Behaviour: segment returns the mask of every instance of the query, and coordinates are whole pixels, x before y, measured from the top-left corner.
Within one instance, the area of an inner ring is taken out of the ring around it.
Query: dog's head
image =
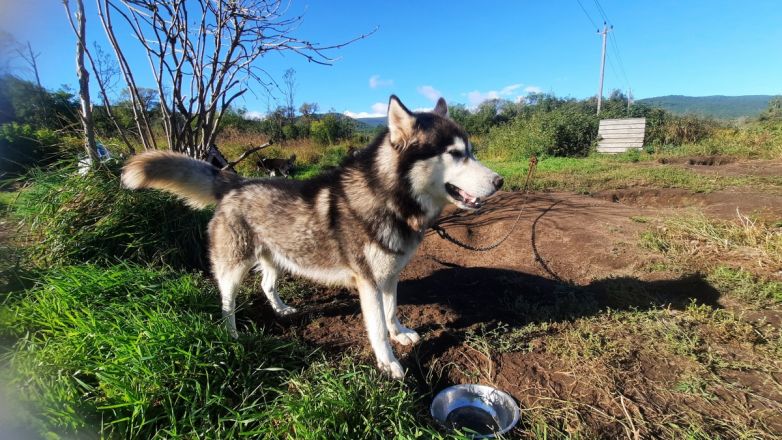
[[[388,115],[389,134],[391,144],[399,153],[400,172],[407,176],[413,195],[420,198],[427,198],[441,207],[450,202],[463,209],[473,210],[479,208],[486,198],[498,190],[502,186],[503,178],[476,160],[472,146],[464,129],[449,117],[446,101],[441,97],[432,112],[414,113],[408,110],[397,97],[392,95],[389,102]]]

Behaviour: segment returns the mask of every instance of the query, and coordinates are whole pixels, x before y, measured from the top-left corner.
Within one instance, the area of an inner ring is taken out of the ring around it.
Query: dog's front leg
[[[386,325],[389,331],[391,339],[402,345],[409,345],[417,343],[421,337],[413,330],[402,325],[399,320],[397,314],[397,293],[398,275],[393,277],[384,284],[382,292],[383,294],[383,306],[385,315]]]
[[[391,375],[393,378],[400,379],[404,377],[404,371],[401,365],[393,353],[388,336],[388,330],[386,326],[381,295],[381,290],[377,287],[375,283],[365,279],[358,279],[357,284],[359,293],[362,312],[369,340],[377,360],[378,367],[383,371]]]

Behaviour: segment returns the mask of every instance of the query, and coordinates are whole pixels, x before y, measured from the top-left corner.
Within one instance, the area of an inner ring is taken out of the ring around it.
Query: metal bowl
[[[510,430],[516,425],[520,417],[519,407],[511,396],[504,392],[488,386],[475,384],[463,384],[449,387],[437,394],[430,407],[432,417],[447,428],[469,430],[474,432],[473,438],[493,438]]]

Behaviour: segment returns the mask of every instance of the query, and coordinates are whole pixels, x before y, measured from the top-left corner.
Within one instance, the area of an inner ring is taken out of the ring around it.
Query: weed
[[[707,391],[708,381],[701,376],[690,373],[681,378],[679,382],[675,385],[674,390],[678,392],[697,395],[704,397],[710,400],[716,399],[717,397]]]
[[[754,276],[748,271],[744,269],[720,265],[710,272],[708,276],[708,281],[719,290],[726,293],[752,303],[782,303],[782,283],[777,281],[769,280]]]
[[[642,246],[688,263],[687,266],[699,265],[709,268],[713,265],[712,261],[732,260],[743,263],[746,268],[771,269],[782,266],[782,231],[775,227],[750,218],[738,212],[738,220],[731,222],[710,219],[701,214],[667,219],[664,224],[653,230],[642,233],[640,239]]]

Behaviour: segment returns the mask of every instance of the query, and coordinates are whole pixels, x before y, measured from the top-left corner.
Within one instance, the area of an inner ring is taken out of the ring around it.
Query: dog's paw
[[[397,359],[386,363],[382,362],[378,362],[378,368],[383,372],[389,375],[394,379],[403,379],[405,375],[405,371]]]
[[[420,341],[420,337],[417,332],[413,330],[403,326],[399,326],[395,331],[390,334],[391,339],[404,346],[411,345],[415,344]]]
[[[275,309],[275,313],[280,317],[287,317],[297,313],[299,311],[295,307],[287,306],[284,307]]]

